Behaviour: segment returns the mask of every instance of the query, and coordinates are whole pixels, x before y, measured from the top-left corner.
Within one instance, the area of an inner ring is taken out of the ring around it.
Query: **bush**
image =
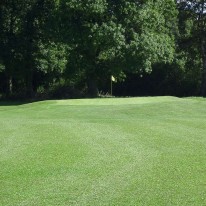
[[[59,84],[61,85],[53,86],[48,92],[48,97],[52,99],[66,99],[83,98],[84,96],[84,94],[82,92],[75,88],[69,85],[63,85]]]

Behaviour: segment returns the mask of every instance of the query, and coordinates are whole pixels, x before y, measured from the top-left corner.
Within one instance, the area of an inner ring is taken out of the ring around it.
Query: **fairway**
[[[119,98],[47,101],[18,105],[8,105],[0,106],[0,206],[60,206],[77,205],[82,206],[111,205],[115,206],[128,205],[146,206],[151,205],[163,206],[167,205],[194,206],[206,205],[206,100],[201,98],[151,97],[142,98]]]

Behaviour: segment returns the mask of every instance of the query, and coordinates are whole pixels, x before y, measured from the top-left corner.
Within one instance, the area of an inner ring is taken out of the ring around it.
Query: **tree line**
[[[117,95],[173,95],[182,96],[197,95],[206,96],[206,1],[200,0],[112,0],[0,0],[0,98],[18,97],[31,98],[41,95],[49,95],[57,97],[77,97],[86,95],[92,97],[97,96],[100,90],[106,93],[109,89],[111,74],[117,81],[114,89]]]

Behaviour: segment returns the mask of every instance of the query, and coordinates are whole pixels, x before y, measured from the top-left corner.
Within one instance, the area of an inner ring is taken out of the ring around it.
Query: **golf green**
[[[160,206],[171,205],[189,205],[196,206],[206,205],[206,100],[201,98],[151,97],[142,98],[115,98],[97,99],[45,101],[19,105],[8,105],[0,106],[0,205],[5,206],[45,206],[89,205],[93,206],[104,205],[135,205],[140,206],[156,205]]]

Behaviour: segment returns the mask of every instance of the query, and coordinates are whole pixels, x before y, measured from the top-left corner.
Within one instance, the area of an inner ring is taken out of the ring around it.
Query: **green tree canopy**
[[[201,80],[202,84],[201,89],[201,94],[202,96],[206,96],[206,1],[204,0],[179,0],[177,2],[180,14],[179,21],[180,19],[181,24],[180,31],[182,32],[182,36],[186,43],[190,48],[191,49],[192,47],[193,52],[190,56],[191,58],[196,60],[196,61],[200,60],[201,62],[201,70],[202,76]]]
[[[92,95],[96,95],[97,90],[96,83],[99,78],[108,78],[109,75],[113,74],[117,77],[121,75],[124,71],[129,70],[134,72],[151,71],[152,64],[159,62],[172,62],[175,47],[174,36],[177,31],[177,13],[175,3],[171,0],[165,2],[159,1],[128,1],[94,0],[92,1],[88,0],[84,1],[74,0],[70,1],[62,0],[60,6],[62,21],[64,24],[62,32],[65,40],[71,48],[68,60],[68,69],[82,74],[86,79],[88,83],[88,87]]]

